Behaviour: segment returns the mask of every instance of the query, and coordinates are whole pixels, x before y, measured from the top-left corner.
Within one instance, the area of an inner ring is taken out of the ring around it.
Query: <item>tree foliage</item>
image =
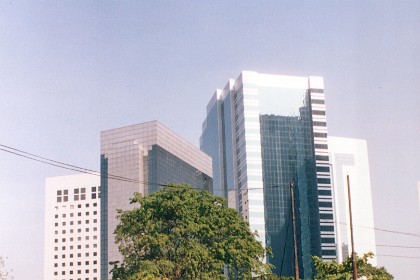
[[[242,220],[238,212],[227,207],[224,199],[213,195],[206,191],[196,191],[185,185],[173,184],[163,190],[144,197],[137,193],[130,202],[139,205],[136,209],[125,211],[118,210],[118,218],[120,222],[115,231],[116,237],[116,242],[123,257],[122,263],[116,262],[111,262],[113,279],[135,280],[142,279],[225,279],[222,271],[226,270],[239,279],[249,279],[255,276],[271,273],[270,267],[262,262],[266,252],[262,245],[255,239],[256,233],[250,232],[248,223]]]
[[[4,258],[0,256],[0,280],[13,280],[14,278],[11,274],[12,271],[8,271],[6,268],[5,262],[5,258]]]
[[[352,258],[349,256],[346,260],[341,263],[324,261],[318,257],[314,256],[313,258],[316,272],[315,280],[348,280],[353,279],[353,267]],[[368,263],[368,259],[373,257],[373,253],[369,252],[362,257],[356,257],[356,261],[358,273],[358,278],[363,276],[370,280],[391,280],[395,278],[383,267],[375,267]]]

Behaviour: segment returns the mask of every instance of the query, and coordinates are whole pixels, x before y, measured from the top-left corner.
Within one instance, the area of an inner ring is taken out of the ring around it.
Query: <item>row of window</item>
[[[98,219],[93,219],[93,223],[97,223],[98,221]],[[90,220],[85,220],[85,224],[89,224],[90,222]],[[70,221],[69,223],[70,225],[74,225],[74,221]],[[66,226],[67,224],[66,222],[62,222],[62,226]],[[81,223],[82,225],[82,221],[80,220],[76,223],[80,225]],[[55,227],[58,227],[59,225],[59,224],[57,221],[55,224]]]
[[[85,200],[86,200],[86,188],[75,188],[73,191],[73,197],[74,201]],[[69,192],[66,188],[65,190],[57,190],[57,202],[68,202],[69,198]],[[93,199],[100,198],[100,186],[96,187],[95,185],[95,187],[91,187],[91,198]]]
[[[87,277],[83,279],[86,280],[91,280],[89,279],[94,280],[98,280],[98,278],[96,277],[91,278]],[[75,279],[71,278],[68,280],[84,280],[81,278],[73,278]],[[60,280],[57,278],[53,279],[56,280]],[[66,279],[61,279],[64,280]]]
[[[74,246],[72,244],[70,247],[69,245],[69,250],[74,250]],[[61,249],[61,250],[65,251],[66,250],[66,246],[62,246]],[[93,248],[97,248],[99,246],[96,244],[97,243],[93,244]],[[82,245],[77,245],[77,249],[82,249]],[[86,249],[90,248],[90,246],[91,245],[87,244],[85,246]],[[54,247],[54,250],[57,251],[58,251],[59,247]]]
[[[73,200],[76,201],[82,200],[86,200],[86,194],[81,194],[79,195],[74,195]],[[58,196],[57,197],[57,202],[68,202],[68,196],[62,196],[64,197]],[[97,193],[92,193],[91,195],[91,199],[100,199],[100,193],[96,194]]]
[[[73,242],[74,240],[73,236],[72,238],[71,236],[69,239],[70,242]],[[58,243],[59,241],[59,240],[57,237],[54,241],[54,243]],[[95,234],[93,237],[93,240],[97,240],[97,236]],[[62,238],[61,242],[66,242],[66,238]],[[85,236],[85,240],[89,240],[89,236]],[[80,241],[81,241],[81,237],[78,237],[77,240]]]
[[[76,272],[78,272],[74,274],[83,274],[84,275],[89,273],[90,271],[89,269],[85,269],[83,273],[82,272],[82,270],[73,271],[73,270],[68,271],[68,274],[73,275],[75,271]],[[66,275],[66,271],[61,271],[61,275]],[[97,269],[92,269],[93,273],[97,273]],[[56,276],[58,276],[58,271],[55,271],[54,274]],[[92,278],[95,279],[97,279],[97,277]],[[89,279],[88,277],[87,279]]]
[[[75,205],[70,205],[69,209],[75,209]],[[96,203],[97,202],[93,203],[93,207],[97,207],[99,205]],[[82,208],[83,205],[82,204],[78,204],[77,207],[78,208]],[[68,206],[64,205],[63,204],[62,209],[67,209],[67,207]],[[86,209],[87,207],[88,209],[90,204],[88,203],[84,205],[86,205]],[[59,206],[55,206],[55,208],[57,211],[60,207]]]
[[[86,193],[86,188],[77,188],[73,189],[74,194],[85,193]],[[67,189],[63,190],[57,190],[57,196],[66,195],[69,193]],[[96,187],[96,186],[92,187],[91,188],[91,192],[100,192],[100,186]]]
[[[82,230],[80,227],[78,230],[77,228],[77,233],[81,233],[82,231]],[[71,234],[75,233],[74,232],[74,229],[70,229],[69,232]],[[95,232],[97,231],[97,227],[93,227],[93,231]],[[55,232],[55,235],[58,235],[59,233],[59,232],[57,229]],[[89,232],[89,228],[85,228],[85,231],[88,232]],[[62,230],[62,233],[65,234],[66,234],[66,230]]]
[[[70,212],[69,217],[74,217],[74,214],[76,213],[71,213]],[[62,218],[66,218],[67,216],[67,214],[62,214]],[[93,215],[97,215],[98,213],[97,211],[93,211]],[[89,216],[90,212],[85,212],[85,216]],[[59,217],[59,215],[57,214],[55,214],[55,219],[58,219]],[[78,217],[82,216],[82,213],[80,212],[79,211],[77,216],[80,216]]]
[[[95,260],[91,263],[94,265],[98,264],[98,262],[99,261]],[[77,261],[77,266],[82,266],[82,262],[80,260],[78,263]],[[90,261],[86,261],[85,260],[84,265],[90,265]],[[68,265],[70,266],[74,266],[75,263],[71,262],[69,262]],[[58,267],[59,265],[58,263],[54,263],[54,267]],[[66,263],[62,263],[61,266],[62,267],[66,267]]]
[[[85,257],[89,257],[91,253],[87,252],[85,253]],[[63,259],[65,259],[67,255],[66,254],[62,254],[61,257]],[[77,258],[79,258],[83,256],[81,255],[83,254],[79,253],[77,254]],[[97,252],[93,252],[92,254],[93,256],[97,256],[98,254]],[[69,258],[74,258],[74,254],[69,254]],[[59,255],[54,255],[54,259],[58,259],[59,257]]]

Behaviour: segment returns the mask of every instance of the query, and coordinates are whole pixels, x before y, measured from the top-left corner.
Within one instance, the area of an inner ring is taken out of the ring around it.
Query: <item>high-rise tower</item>
[[[173,182],[185,183],[197,188],[212,191],[212,176],[211,158],[196,147],[189,143],[157,121],[144,123],[101,132],[101,171],[103,175],[101,181],[102,192],[101,203],[101,280],[110,278],[109,271],[112,267],[107,264],[111,261],[121,261],[121,256],[114,241],[114,231],[118,222],[116,218],[116,209],[132,209],[129,199],[137,192],[146,195],[158,190],[168,183]]]
[[[291,215],[290,181],[293,180],[295,185],[295,205],[297,216],[298,255],[301,277],[307,278],[312,275],[311,256],[316,255],[328,259],[336,259],[332,203],[332,199],[323,82],[322,77],[299,77],[262,74],[247,71],[242,73],[237,80],[230,80],[223,90],[217,90],[207,106],[207,115],[200,140],[201,149],[212,157],[213,171],[213,189],[215,194],[226,197],[230,207],[237,209],[249,223],[252,230],[257,230],[262,244],[272,246],[273,257],[267,255],[267,260],[275,266],[275,272],[282,275],[293,275],[293,237]]]
[[[361,256],[365,253],[370,252],[376,254],[376,247],[373,212],[371,188],[367,145],[366,140],[329,136],[328,140],[331,157],[331,161],[333,168],[333,182],[334,204],[337,244],[337,261],[341,262],[351,254],[350,229],[349,210],[348,206],[349,204],[347,186],[347,174],[349,177],[351,194],[354,246],[356,253]],[[376,266],[376,255],[369,261]]]

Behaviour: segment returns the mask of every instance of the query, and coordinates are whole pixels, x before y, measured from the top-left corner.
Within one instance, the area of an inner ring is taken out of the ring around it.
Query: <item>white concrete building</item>
[[[353,228],[355,248],[356,253],[361,257],[364,253],[371,252],[376,255],[376,247],[371,188],[367,145],[366,140],[328,136],[328,141],[331,161],[333,169],[333,187],[336,237],[337,239],[337,261],[340,262],[351,254],[351,250],[349,216],[347,183],[347,175],[349,175],[352,207]],[[370,262],[376,266],[377,260],[375,256]]]
[[[420,211],[420,181],[418,182],[417,183],[418,195],[419,209]]]
[[[44,280],[100,280],[100,177],[87,174],[80,174],[77,175],[46,178],[45,213],[44,273]]]

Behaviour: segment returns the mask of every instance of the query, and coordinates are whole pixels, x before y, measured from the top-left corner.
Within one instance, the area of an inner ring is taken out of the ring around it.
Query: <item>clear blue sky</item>
[[[420,1],[69,1],[21,1],[7,0],[0,3],[0,143],[54,159],[93,169],[99,169],[99,131],[157,119],[197,146],[207,103],[216,89],[223,87],[229,78],[236,78],[243,69],[265,73],[308,76],[317,75],[324,77],[329,131],[330,135],[368,139],[376,227],[420,234],[420,220],[416,184],[420,177]],[[67,174],[71,172],[29,161],[0,151],[0,255],[8,257],[7,266],[14,269],[15,279],[43,279],[44,183],[45,177]],[[414,279],[420,275],[420,259],[392,257],[384,255],[420,257],[420,250],[379,246],[378,263],[385,266],[399,279]],[[377,245],[420,246],[420,239],[377,231]]]

